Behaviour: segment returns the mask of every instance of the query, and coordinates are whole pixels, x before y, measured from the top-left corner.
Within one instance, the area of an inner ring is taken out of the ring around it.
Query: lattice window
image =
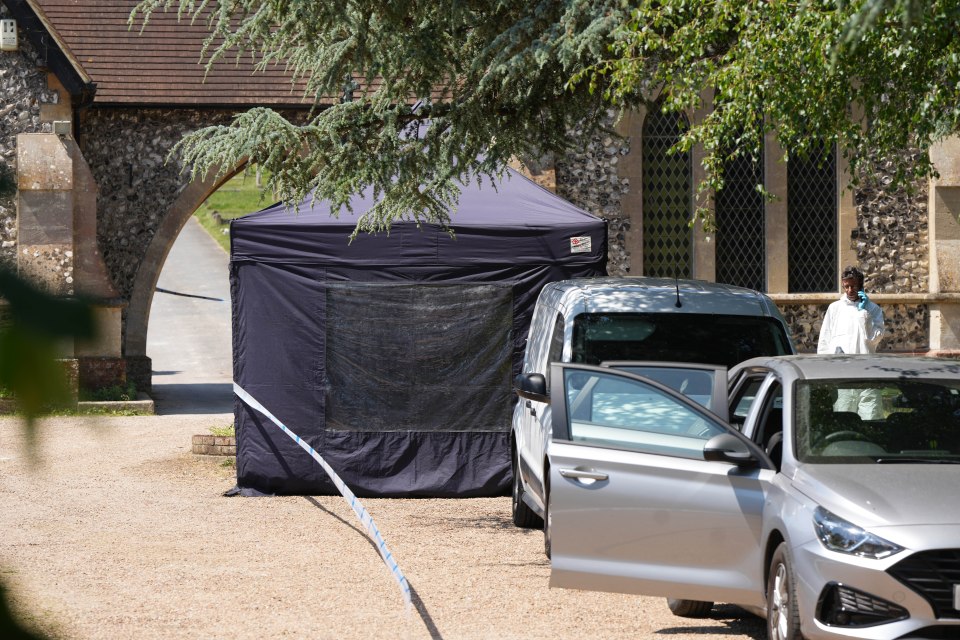
[[[643,227],[644,275],[666,277],[691,277],[692,232],[689,223],[692,202],[691,163],[690,153],[674,154],[667,152],[689,125],[683,115],[654,110],[646,116],[643,131]]]
[[[791,158],[787,166],[788,212],[788,266],[789,292],[794,293],[835,291],[837,287],[837,161],[835,148],[824,146],[819,152],[810,154],[808,158]]]
[[[765,251],[764,198],[756,186],[763,183],[763,152],[757,161],[749,157],[740,156],[726,163],[724,170],[725,187],[716,194],[715,205],[716,239],[716,281],[723,283],[746,287],[761,291],[765,291]]]

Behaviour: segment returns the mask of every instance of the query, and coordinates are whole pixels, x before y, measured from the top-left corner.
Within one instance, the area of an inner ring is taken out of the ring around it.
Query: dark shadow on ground
[[[164,293],[172,295],[192,298],[221,302],[225,301],[221,298],[202,295],[186,293],[173,291],[157,287],[155,290],[160,293]]]
[[[431,640],[442,640],[442,635],[434,622],[427,609],[425,604],[420,597],[413,585],[407,580],[411,596],[411,602],[416,611],[430,634]],[[374,553],[380,554],[377,546],[364,530],[358,526],[353,522],[349,522],[341,517],[333,513],[326,508],[312,496],[305,496],[306,500],[329,515],[352,529],[365,538]]]
[[[714,625],[699,627],[671,627],[660,629],[655,632],[657,636],[667,636],[678,635],[683,636],[708,635],[714,637],[720,635],[727,635],[739,637],[746,637],[756,640],[767,640],[765,620],[734,605],[722,604],[717,604],[706,618],[710,620],[719,621],[725,626],[721,627]]]
[[[151,395],[155,403],[155,411],[157,415],[210,414],[233,413],[234,409],[234,400],[233,387],[231,383],[202,383],[158,384],[154,383],[152,387]]]

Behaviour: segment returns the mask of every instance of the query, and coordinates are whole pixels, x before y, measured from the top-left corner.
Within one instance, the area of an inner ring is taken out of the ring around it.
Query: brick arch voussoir
[[[161,221],[147,248],[146,252],[135,277],[127,312],[124,342],[124,352],[126,356],[146,356],[148,322],[153,297],[160,274],[173,244],[190,217],[209,196],[231,178],[244,169],[247,163],[243,162],[218,176],[212,171],[202,179],[196,178],[186,186],[164,213]]]

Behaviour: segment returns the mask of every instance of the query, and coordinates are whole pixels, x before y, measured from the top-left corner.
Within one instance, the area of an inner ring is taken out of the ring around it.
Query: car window
[[[783,430],[782,417],[783,400],[782,395],[782,385],[777,381],[772,383],[768,391],[764,394],[765,400],[763,406],[758,409],[758,425],[752,436],[754,441],[762,445],[774,433]]]
[[[547,364],[561,361],[564,341],[564,320],[562,314],[558,313],[555,322],[551,337],[549,346]],[[549,393],[550,380],[550,376],[547,376],[547,389]]]
[[[730,414],[731,420],[738,428],[742,427],[759,391],[764,379],[763,377],[755,377],[747,380],[743,383],[731,399]]]
[[[629,449],[644,452],[702,459],[704,446],[711,437],[726,431],[717,421],[651,384],[606,373],[567,369],[564,374],[567,402],[568,432],[572,441]]]
[[[560,362],[561,360],[564,341],[564,320],[562,314],[557,314],[551,338],[548,354],[548,364],[552,362]]]
[[[614,364],[614,368],[652,379],[690,398],[705,408],[711,409],[715,370],[697,370],[655,366],[641,366]]]
[[[896,380],[886,379],[822,380],[799,383],[797,387],[796,414],[796,445],[800,460],[806,462],[847,464],[852,463],[960,463],[960,381],[912,380],[906,377]]]
[[[684,313],[618,313],[581,313],[573,319],[572,362],[594,365],[613,360],[664,361],[714,364],[731,367],[743,361],[757,356],[790,354],[792,349],[782,326],[774,318],[736,315]]]

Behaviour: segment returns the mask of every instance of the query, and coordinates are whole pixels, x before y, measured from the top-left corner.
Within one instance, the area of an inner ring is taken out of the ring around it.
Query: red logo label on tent
[[[579,237],[570,237],[570,247],[571,253],[589,253],[591,250],[591,236],[581,236]]]

